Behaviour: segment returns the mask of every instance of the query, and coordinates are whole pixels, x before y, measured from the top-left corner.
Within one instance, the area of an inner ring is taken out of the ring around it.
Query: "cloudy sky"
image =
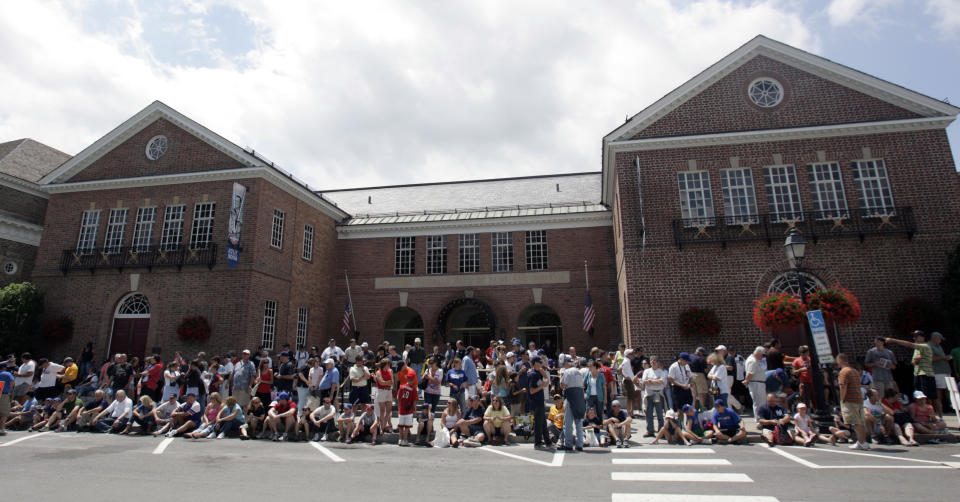
[[[935,97],[960,102],[960,0],[824,0],[799,2],[730,0],[538,1],[334,1],[312,2],[257,0],[71,0],[0,2],[0,142],[29,136],[73,155],[157,98],[242,146],[252,147],[316,187],[330,188],[600,170],[601,137],[653,101],[760,33]],[[954,149],[960,149],[960,125],[949,128]]]

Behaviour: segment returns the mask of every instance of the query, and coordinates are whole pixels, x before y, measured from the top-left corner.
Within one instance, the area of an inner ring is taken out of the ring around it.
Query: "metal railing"
[[[92,272],[98,269],[146,268],[152,270],[153,267],[176,267],[180,270],[183,266],[204,265],[211,269],[216,263],[218,246],[214,243],[210,243],[204,249],[192,249],[184,245],[162,248],[156,246],[144,247],[94,248],[81,250],[73,249],[63,250],[60,262],[60,269],[65,274],[71,270],[88,270]]]
[[[902,234],[911,239],[916,232],[916,224],[911,206],[890,208],[882,212],[867,210],[829,211],[807,211],[789,214],[763,214],[701,218],[677,219],[673,221],[674,242],[679,247],[688,244],[718,243],[725,246],[727,242],[748,241],[767,241],[769,246],[775,241],[781,241],[791,228],[798,228],[808,240],[815,242],[823,238],[856,237],[862,240],[871,235]]]

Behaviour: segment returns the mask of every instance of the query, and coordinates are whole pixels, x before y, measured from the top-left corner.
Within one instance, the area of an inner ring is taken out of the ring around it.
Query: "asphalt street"
[[[31,491],[31,500],[61,500],[66,492],[71,500],[121,500],[156,489],[197,499],[225,490],[244,500],[278,496],[351,497],[428,501],[514,499],[518,493],[536,494],[550,500],[608,500],[626,502],[677,500],[711,502],[760,502],[822,500],[870,501],[889,500],[954,501],[960,484],[960,445],[929,445],[918,448],[876,447],[868,452],[852,452],[843,446],[769,448],[763,445],[688,447],[642,445],[627,450],[588,448],[584,453],[535,451],[530,444],[475,449],[401,448],[394,445],[346,445],[338,443],[277,443],[265,441],[198,440],[111,436],[98,434],[13,432],[0,439],[0,487]],[[45,483],[52,483],[50,490],[42,489]]]

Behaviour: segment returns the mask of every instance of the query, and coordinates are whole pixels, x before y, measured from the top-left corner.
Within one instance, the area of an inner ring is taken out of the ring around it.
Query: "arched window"
[[[787,293],[794,294],[799,296],[801,292],[799,279],[797,273],[793,271],[788,271],[779,275],[773,280],[768,288],[768,293]],[[824,287],[823,283],[820,279],[813,275],[805,272],[801,272],[804,278],[804,285],[805,293],[809,295]]]
[[[119,304],[115,317],[150,317],[150,305],[148,299],[142,294],[136,293],[128,296]]]
[[[555,349],[562,346],[562,322],[555,310],[545,304],[535,304],[525,309],[520,315],[518,321],[518,333],[524,348],[532,341],[539,347],[543,347],[548,340]]]
[[[385,339],[392,344],[397,346],[401,353],[405,344],[412,344],[415,338],[422,338],[424,334],[424,326],[422,318],[416,310],[405,307],[400,307],[390,312],[385,323]]]

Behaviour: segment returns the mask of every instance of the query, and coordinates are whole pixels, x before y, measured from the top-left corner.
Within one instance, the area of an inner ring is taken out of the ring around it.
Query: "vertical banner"
[[[808,322],[814,341],[814,345],[813,349],[816,350],[820,363],[825,364],[830,364],[834,362],[832,350],[827,333],[826,325],[821,310],[807,311]]]
[[[238,262],[240,249],[239,243],[243,222],[243,211],[247,189],[245,186],[239,183],[234,183],[231,204],[228,232],[227,259],[230,268],[234,268]]]

